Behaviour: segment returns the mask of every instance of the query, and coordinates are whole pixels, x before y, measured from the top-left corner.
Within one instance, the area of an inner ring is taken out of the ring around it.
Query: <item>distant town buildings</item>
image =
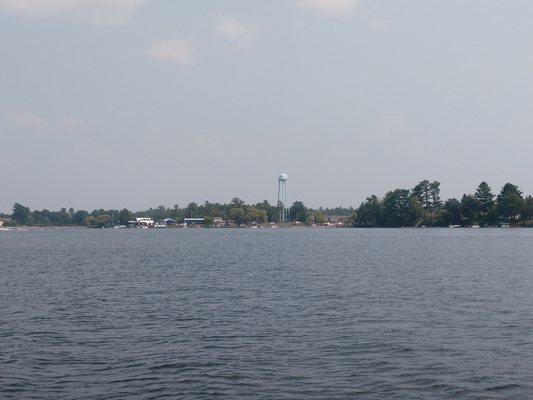
[[[170,218],[166,218],[161,221],[156,222],[152,219],[148,217],[138,217],[134,220],[127,221],[127,227],[132,228],[157,228],[180,227],[184,228],[191,227],[200,227],[205,225],[206,219],[204,218],[184,218],[183,223],[179,223],[174,219]],[[220,217],[214,217],[213,222],[211,226],[216,227],[223,227],[228,225],[228,223]]]

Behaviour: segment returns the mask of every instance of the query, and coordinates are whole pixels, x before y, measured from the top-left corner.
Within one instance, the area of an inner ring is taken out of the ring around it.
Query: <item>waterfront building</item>
[[[164,225],[168,226],[172,226],[176,225],[177,222],[173,219],[169,218],[167,218],[163,220]]]
[[[204,221],[204,218],[185,218],[184,220],[184,224],[187,226],[199,226],[203,225]]]
[[[213,226],[216,227],[222,227],[226,225],[226,221],[222,220],[224,219],[220,217],[214,217],[213,220]]]
[[[154,227],[154,222],[151,218],[143,217],[140,217],[136,218],[136,226],[141,227]]]
[[[4,223],[7,223],[11,222],[11,218],[9,217],[0,217],[0,227],[4,225]]]

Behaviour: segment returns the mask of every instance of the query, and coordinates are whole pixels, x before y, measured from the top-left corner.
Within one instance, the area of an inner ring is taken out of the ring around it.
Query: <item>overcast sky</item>
[[[276,201],[277,174],[287,172],[290,201],[299,199],[311,206],[357,205],[368,195],[399,187],[409,188],[425,178],[441,181],[444,198],[472,191],[484,179],[497,191],[507,180],[516,183],[527,193],[533,193],[533,1],[527,0],[135,0],[0,0],[0,211],[8,212],[15,201],[37,208],[119,208],[142,209],[161,204],[168,206],[203,200],[226,202],[236,195],[248,202]]]

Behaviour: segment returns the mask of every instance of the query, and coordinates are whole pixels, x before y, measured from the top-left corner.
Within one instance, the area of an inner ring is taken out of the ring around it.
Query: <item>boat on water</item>
[[[115,225],[114,224],[113,229],[125,229],[129,227],[126,225]]]

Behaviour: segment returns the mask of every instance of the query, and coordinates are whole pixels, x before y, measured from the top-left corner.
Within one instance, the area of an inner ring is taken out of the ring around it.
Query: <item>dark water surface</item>
[[[0,399],[213,399],[533,399],[533,230],[465,230],[453,229],[343,230],[284,229],[270,230],[102,230],[57,229],[25,232],[0,232]]]

